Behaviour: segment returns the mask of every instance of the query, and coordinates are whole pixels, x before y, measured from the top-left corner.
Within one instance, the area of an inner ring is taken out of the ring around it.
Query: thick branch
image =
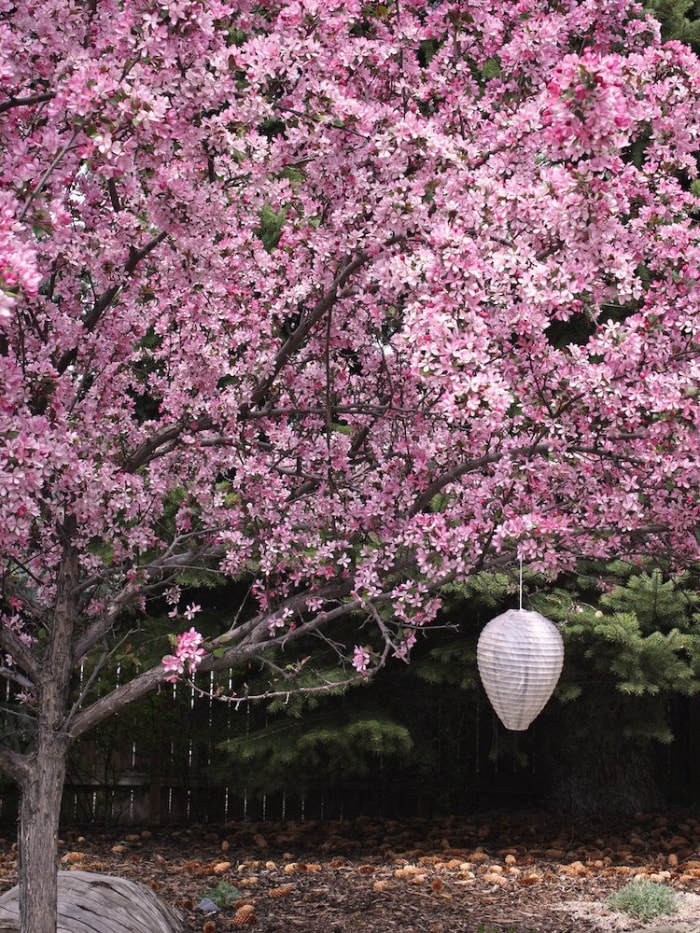
[[[22,669],[27,676],[31,679],[33,683],[36,683],[40,670],[40,667],[36,659],[32,654],[30,649],[23,643],[15,632],[5,626],[0,626],[0,648],[11,655],[16,665]]]
[[[0,772],[4,773],[18,784],[21,785],[31,777],[33,770],[31,763],[24,755],[2,747],[0,750]]]
[[[106,696],[101,697],[86,709],[80,710],[70,717],[66,724],[67,731],[72,741],[104,720],[146,694],[163,682],[165,675],[164,669],[160,666],[143,673],[127,683],[116,688]]]
[[[0,105],[0,113],[3,113],[13,108],[23,106],[31,106],[35,104],[43,103],[54,99],[56,95],[55,92],[46,92],[44,93],[22,98],[16,97],[11,97]]]
[[[443,488],[468,473],[477,471],[493,463],[500,461],[506,454],[501,451],[490,454],[486,454],[481,457],[461,463],[436,478],[421,494],[415,501],[411,510],[413,516],[428,507],[434,496],[441,492]],[[508,451],[508,455],[513,456],[526,455],[524,456],[545,455],[550,451],[547,444],[539,444],[515,449]]]

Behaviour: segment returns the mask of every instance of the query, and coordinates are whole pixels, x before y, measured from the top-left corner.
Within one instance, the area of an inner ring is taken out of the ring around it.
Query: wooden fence
[[[363,779],[344,777],[321,785],[310,782],[305,791],[294,787],[268,792],[246,788],[245,768],[224,760],[219,744],[245,727],[248,708],[236,709],[179,686],[168,686],[102,724],[76,747],[70,762],[63,803],[63,822],[72,824],[99,823],[125,825],[274,820],[349,819],[360,815],[404,818],[536,804],[542,783],[537,750],[542,733],[547,727],[546,715],[524,735],[503,736],[484,696],[478,692],[468,698],[436,688],[432,716],[443,726],[430,732],[430,748],[422,750],[432,762],[430,780],[416,779],[405,769],[394,774],[386,768]],[[700,701],[679,700],[673,713],[676,741],[661,753],[659,760],[662,781],[671,794],[700,782]],[[0,823],[9,824],[17,819],[17,790],[8,782],[0,784]]]

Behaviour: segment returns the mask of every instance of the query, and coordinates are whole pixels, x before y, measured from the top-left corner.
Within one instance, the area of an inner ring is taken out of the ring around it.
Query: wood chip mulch
[[[685,811],[672,811],[626,819],[574,819],[538,812],[497,814],[427,820],[375,820],[244,823],[210,826],[129,828],[67,827],[62,834],[60,867],[116,874],[145,883],[182,912],[187,933],[219,933],[241,928],[261,933],[533,933],[581,933],[638,929],[642,925],[604,910],[606,896],[639,875],[668,885],[683,894],[700,895],[700,819]],[[0,891],[16,883],[16,845],[9,836],[0,839]],[[220,904],[218,912],[207,913],[199,906],[205,897]],[[700,914],[686,929],[700,933]]]

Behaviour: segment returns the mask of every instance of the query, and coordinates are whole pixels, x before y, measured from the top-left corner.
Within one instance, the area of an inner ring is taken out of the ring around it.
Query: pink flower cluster
[[[19,225],[15,218],[16,205],[7,192],[0,192],[0,325],[7,323],[10,319],[18,295],[22,291],[28,296],[36,296],[40,282],[40,277],[36,267],[36,258],[31,248],[22,241]]]
[[[174,655],[168,655],[162,659],[162,665],[168,675],[164,678],[166,682],[175,683],[186,672],[193,676],[207,652],[200,647],[203,641],[203,636],[192,626],[187,632],[182,633],[177,636],[177,647]]]
[[[531,568],[555,575],[580,558],[656,552],[697,561],[700,518],[700,247],[696,155],[700,138],[700,61],[689,48],[661,41],[635,0],[402,0],[400,17],[358,0],[103,0],[86,17],[84,0],[0,2],[0,574],[28,599],[21,611],[33,633],[53,617],[69,554],[78,554],[80,606],[70,616],[76,657],[100,648],[117,614],[150,598],[155,580],[177,581],[186,568],[204,566],[230,580],[254,577],[244,614],[230,612],[226,657],[294,644],[315,625],[342,639],[349,666],[367,675],[394,654],[407,657],[417,630],[437,616],[441,583],[525,557]],[[205,654],[202,636],[193,628],[176,637],[157,674],[171,681],[194,672]],[[182,609],[176,584],[165,597],[174,630],[193,624],[197,604]],[[350,612],[368,611],[354,629],[334,627]]]
[[[369,665],[371,660],[371,656],[367,648],[359,646],[355,646],[354,651],[352,665],[360,674],[365,674]]]

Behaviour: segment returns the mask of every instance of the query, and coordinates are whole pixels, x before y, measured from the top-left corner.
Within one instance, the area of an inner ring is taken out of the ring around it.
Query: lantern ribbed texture
[[[490,621],[481,632],[477,648],[477,663],[480,676],[488,697],[500,720],[508,730],[524,731],[541,711],[553,693],[563,667],[564,649],[562,637],[555,624],[537,612],[519,609],[507,611]]]

